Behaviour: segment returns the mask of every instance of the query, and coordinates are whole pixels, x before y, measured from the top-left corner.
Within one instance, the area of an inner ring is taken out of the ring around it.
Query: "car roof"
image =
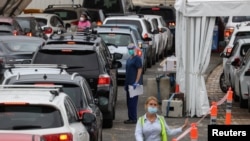
[[[0,16],[0,22],[12,23],[13,22],[13,18],[9,17],[6,17]]]
[[[38,37],[31,36],[33,37],[23,35],[15,36],[11,35],[8,35],[4,36],[0,36],[0,41],[13,40],[35,40],[44,42],[46,41],[42,38]]]
[[[56,88],[56,86],[50,87],[52,86],[37,86],[31,85],[33,86],[28,85],[6,85],[5,87],[7,86],[7,88],[6,88],[0,87],[0,103],[9,102],[23,102],[33,104],[40,104],[49,105],[57,107],[64,101],[60,100],[67,96],[65,93],[61,92],[59,87]]]
[[[28,17],[32,16],[38,18],[49,18],[53,16],[55,16],[59,17],[59,16],[55,14],[41,13],[33,13],[29,14],[22,14],[18,16],[21,17],[27,17],[28,15]]]
[[[102,26],[104,27],[99,27],[95,28],[99,31],[97,32],[109,32],[109,33],[111,32],[114,33],[112,32],[116,33],[131,34],[131,29],[129,28],[124,28],[114,27],[110,27],[106,26],[108,27]]]

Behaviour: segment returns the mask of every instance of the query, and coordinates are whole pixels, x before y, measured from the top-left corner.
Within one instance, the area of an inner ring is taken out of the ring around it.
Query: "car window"
[[[47,19],[41,18],[36,18],[37,23],[38,22],[40,26],[46,26],[47,24]]]
[[[30,28],[31,24],[30,26],[30,21],[29,20],[21,19],[17,19],[18,22],[22,29],[26,28]]]
[[[55,9],[53,10],[48,10],[46,11],[45,9],[44,13],[56,14],[57,15],[63,20],[73,20],[78,19],[78,17],[76,11],[61,9]]]
[[[50,23],[51,25],[55,27],[65,27],[63,26],[64,24],[63,23],[58,17],[54,16],[52,18],[51,16]]]
[[[83,85],[85,95],[86,95],[87,100],[89,104],[94,104],[94,98],[90,87],[87,81],[85,79],[84,82],[81,82],[82,87]]]
[[[72,103],[71,104],[71,100],[67,98],[66,100],[65,98],[65,104],[64,102],[66,111],[67,114],[68,120],[69,123],[73,123],[77,121],[78,119],[76,115],[77,115],[75,111],[75,109]]]
[[[65,64],[69,67],[73,69],[74,68],[80,68],[84,70],[94,70],[98,69],[98,65],[97,54],[95,51],[88,50],[80,51],[70,51],[72,52],[61,50],[39,50],[36,55],[34,59],[33,63],[40,64]],[[90,60],[92,61],[89,61]]]
[[[62,118],[59,111],[53,107],[49,106],[41,105],[0,105],[0,129],[3,130],[10,130],[39,129],[51,128],[62,127],[63,123]]]
[[[239,22],[250,21],[250,16],[233,16],[232,21],[233,22]]]
[[[129,43],[133,43],[131,35],[129,34],[109,33],[99,33],[100,37],[103,39],[105,43],[109,43],[114,44],[118,46],[125,47],[127,47]]]
[[[142,26],[140,22],[141,21],[135,20],[126,20],[118,19],[120,20],[115,20],[111,19],[113,20],[107,20],[105,24],[131,24],[137,26],[139,30],[140,34],[142,34],[143,28],[142,30]]]
[[[242,56],[245,56],[250,47],[250,44],[245,44],[247,45],[242,45],[240,52],[241,57]]]
[[[250,38],[250,32],[238,32],[237,34],[236,32],[235,38],[233,44],[235,44],[239,39],[243,39]]]
[[[170,21],[176,20],[175,19],[175,14],[173,10],[172,9],[162,8],[154,7],[156,8],[144,8],[140,9],[138,13],[141,14],[149,14],[158,15],[162,16],[166,23]]]

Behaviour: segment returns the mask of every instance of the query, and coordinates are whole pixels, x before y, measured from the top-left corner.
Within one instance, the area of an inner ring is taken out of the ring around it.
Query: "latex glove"
[[[136,89],[137,85],[138,86],[140,85],[138,83],[134,83],[133,85],[133,89]]]

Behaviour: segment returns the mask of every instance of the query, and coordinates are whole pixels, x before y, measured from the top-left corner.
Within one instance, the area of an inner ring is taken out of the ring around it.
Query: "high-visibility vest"
[[[167,141],[167,135],[164,121],[165,120],[163,116],[159,116],[161,128],[161,131],[162,141]],[[144,124],[144,117],[142,116],[140,117],[139,118],[139,119],[141,123],[142,127]]]

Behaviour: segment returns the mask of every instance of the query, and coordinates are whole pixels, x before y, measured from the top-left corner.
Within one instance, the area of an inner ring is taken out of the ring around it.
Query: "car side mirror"
[[[96,118],[94,114],[90,113],[84,113],[82,116],[82,123],[86,125],[86,124],[90,124],[96,121]]]
[[[113,59],[116,60],[122,59],[122,56],[124,56],[120,53],[113,53]]]

